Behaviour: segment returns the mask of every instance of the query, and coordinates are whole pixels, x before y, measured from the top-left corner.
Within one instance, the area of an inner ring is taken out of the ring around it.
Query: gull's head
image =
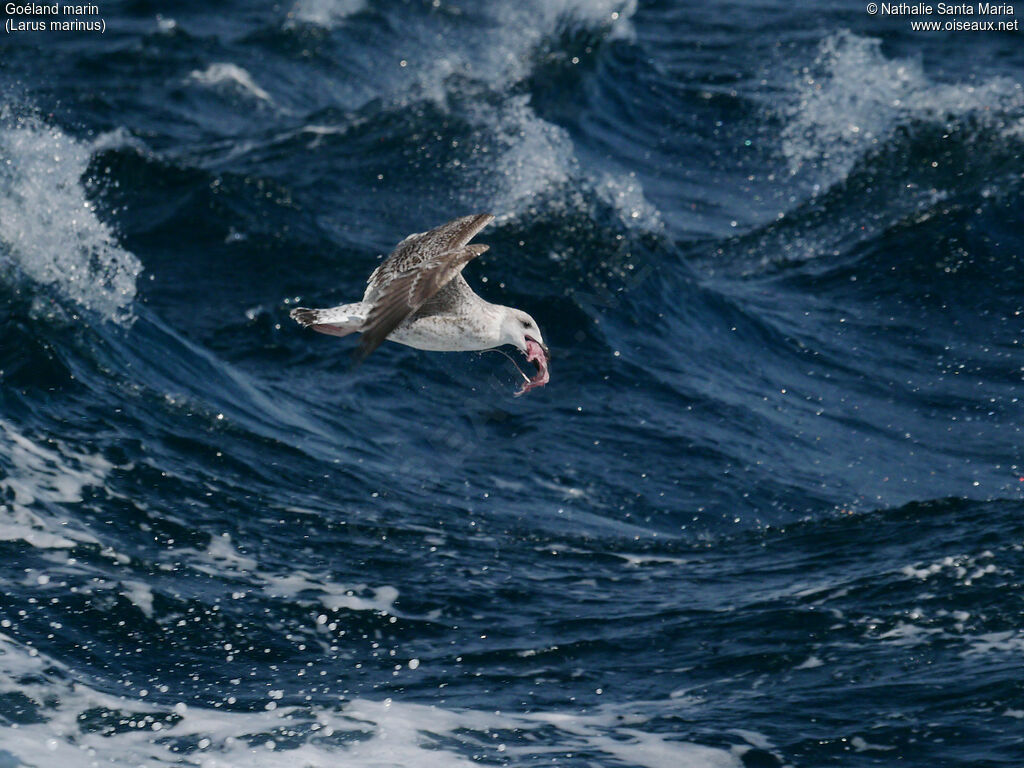
[[[537,372],[532,379],[527,379],[523,386],[516,394],[520,395],[529,390],[543,386],[549,381],[548,363],[550,355],[537,324],[528,313],[512,308],[505,308],[501,332],[502,344],[511,344],[523,352],[528,361],[536,364]]]
[[[548,352],[547,348],[544,344],[540,330],[534,319],[526,312],[512,308],[505,308],[506,310],[502,325],[502,344],[512,344],[525,354],[529,355],[529,342],[532,341],[543,349],[546,357]]]

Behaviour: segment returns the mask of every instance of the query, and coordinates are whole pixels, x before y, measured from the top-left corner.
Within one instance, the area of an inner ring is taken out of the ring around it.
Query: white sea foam
[[[858,736],[850,737],[850,744],[857,752],[870,751],[891,751],[897,748],[893,746],[881,745],[868,742],[863,738]]]
[[[346,609],[354,611],[371,611],[393,615],[402,615],[394,606],[399,594],[395,587],[388,585],[373,586],[363,583],[339,583],[324,573],[316,573],[299,568],[290,569],[286,574],[272,571],[260,563],[257,558],[239,552],[230,535],[224,533],[212,537],[205,550],[183,548],[174,551],[174,561],[187,563],[193,570],[223,579],[226,574],[249,585],[243,590],[236,590],[235,596],[242,597],[251,592],[270,598],[331,611]],[[124,587],[123,594],[149,615],[152,608],[152,596],[141,592],[138,587],[122,580]]]
[[[1005,653],[1017,656],[1024,652],[1024,631],[1014,630],[1008,630],[997,632],[987,633],[971,637],[971,645],[967,653],[969,655],[987,653]]]
[[[472,156],[465,170],[466,178],[473,180],[473,185],[463,192],[465,196],[500,213],[499,220],[511,218],[528,210],[531,204],[541,203],[545,194],[555,189],[573,189],[569,182],[579,171],[572,142],[565,130],[538,117],[531,106],[527,94],[510,97],[499,109],[481,104],[471,107],[470,113],[477,125],[476,133],[470,140],[474,148]]]
[[[630,18],[636,13],[636,0],[524,0],[517,2],[500,2],[481,5],[477,11],[480,23],[472,34],[454,37],[444,33],[443,27],[426,25],[416,29],[402,30],[408,34],[395,42],[392,55],[401,68],[397,77],[394,69],[383,68],[375,75],[379,84],[394,89],[393,100],[402,102],[426,98],[445,107],[451,78],[457,77],[461,85],[467,80],[486,88],[488,92],[506,94],[533,74],[539,59],[546,58],[546,51],[564,31],[581,28],[603,33],[606,39],[628,39],[634,36]],[[442,2],[438,19],[445,19],[448,13],[462,15],[463,11]]]
[[[263,574],[262,578],[266,595],[277,598],[288,598],[292,602],[311,604],[318,603],[328,610],[335,611],[343,608],[356,611],[375,611],[388,614],[395,614],[394,604],[398,597],[398,590],[391,586],[371,587],[365,584],[342,585],[332,581],[327,575],[311,573],[297,568],[284,575]]]
[[[268,92],[256,84],[249,72],[236,64],[224,62],[218,62],[210,65],[204,70],[193,70],[189,76],[189,80],[211,88],[224,87],[235,89],[249,96],[271,104],[273,100]]]
[[[394,700],[354,699],[329,708],[286,705],[293,692],[283,688],[270,693],[276,707],[250,712],[187,704],[164,686],[161,699],[110,695],[77,680],[66,665],[0,632],[0,693],[18,697],[21,705],[35,716],[5,731],[0,759],[27,765],[131,766],[173,763],[214,768],[300,766],[308,768],[343,766],[382,768],[416,766],[424,768],[459,768],[514,759],[525,765],[559,753],[589,754],[595,764],[615,760],[640,768],[740,768],[747,745],[719,749],[677,740],[668,732],[655,732],[644,727],[658,714],[677,713],[678,702],[640,702],[602,706],[585,713],[545,712],[518,714],[441,707]],[[743,737],[749,743],[764,741],[759,734]]]
[[[153,616],[153,606],[154,598],[152,588],[143,582],[135,580],[121,580],[121,594],[131,602],[146,616],[150,618]]]
[[[659,212],[644,196],[641,181],[632,173],[589,170],[578,160],[573,142],[567,131],[537,115],[527,94],[510,96],[497,108],[483,103],[469,108],[469,114],[478,126],[470,141],[475,150],[468,162],[460,160],[465,177],[470,183],[462,192],[466,205],[483,206],[498,213],[498,221],[513,220],[522,216],[562,209],[569,211],[585,209],[588,204],[584,192],[589,191],[615,212],[622,223],[630,228],[656,232],[664,228]]]
[[[116,150],[129,148],[141,153],[149,151],[145,143],[122,126],[111,130],[98,134],[91,145],[92,152],[100,152],[106,150]]]
[[[219,535],[213,535],[205,549],[182,548],[175,551],[175,557],[184,560],[195,570],[217,578],[222,578],[226,575],[254,579],[258,568],[258,563],[255,558],[244,555],[235,547],[230,534],[225,532]]]
[[[928,77],[918,59],[888,59],[881,51],[881,40],[842,31],[823,39],[816,62],[804,69],[795,89],[795,98],[784,111],[785,126],[782,136],[782,150],[793,174],[811,166],[821,173],[824,185],[844,179],[856,161],[876,147],[887,142],[896,128],[915,120],[943,124],[972,115],[1008,134],[1019,123],[1024,104],[1022,85],[998,76],[979,84],[936,83]]]
[[[82,181],[95,148],[33,118],[14,117],[0,107],[0,274],[13,271],[16,279],[22,275],[40,284],[54,288],[63,296],[110,319],[127,322],[132,320],[131,306],[136,294],[136,279],[142,268],[137,258],[120,247],[111,228],[97,217],[95,204],[88,197]]]
[[[700,766],[704,768],[739,768],[742,764],[738,756],[744,751],[741,747],[730,751],[669,739],[665,734],[647,733],[633,729],[618,729],[615,736],[592,736],[589,740],[593,747],[612,756],[625,764],[645,768],[666,768],[670,766]],[[621,735],[628,736],[624,741]]]
[[[931,643],[936,635],[944,635],[945,631],[940,627],[928,627],[908,621],[897,621],[896,625],[891,629],[879,634],[878,638],[896,646],[914,646]]]
[[[484,61],[496,63],[499,69],[507,69],[512,58],[509,52],[517,52],[534,46],[553,30],[564,24],[579,24],[591,27],[608,26],[610,39],[632,38],[634,31],[631,20],[637,9],[637,0],[520,0],[513,2],[492,3],[485,6],[498,26],[493,39],[488,39],[488,45],[479,49],[485,56]],[[285,27],[291,26],[298,22],[329,28],[337,27],[353,15],[367,8],[367,0],[298,0],[289,11]],[[447,0],[435,0],[433,7],[442,13],[463,13],[462,9]]]
[[[965,656],[1000,653],[1020,654],[1024,649],[1024,633],[1014,629],[977,634],[972,631],[975,617],[972,612],[960,609],[941,609],[927,611],[920,607],[900,610],[890,620],[871,616],[860,621],[867,626],[869,635],[888,644],[907,647],[932,645],[940,641],[947,645],[959,644]],[[917,563],[900,568],[899,572],[905,578],[933,590],[940,586],[936,582],[946,583],[945,589],[953,588],[954,592],[967,591],[981,579],[990,584],[989,589],[996,589],[1014,579],[1014,571],[999,564],[1003,550],[985,550],[977,553],[942,557],[929,564]],[[931,591],[921,594],[922,600],[931,597]]]
[[[160,34],[169,35],[178,30],[179,26],[175,19],[169,17],[165,17],[161,14],[157,13],[155,19],[157,25],[157,29]]]
[[[576,28],[604,31],[605,39],[633,39],[634,32],[631,20],[637,9],[637,0],[525,0],[521,2],[504,2],[491,4],[490,9],[495,30],[486,36],[482,45],[472,49],[477,61],[491,82],[506,87],[525,78],[531,73],[535,56],[562,30]],[[464,67],[457,71],[474,71]]]
[[[297,22],[328,28],[337,26],[350,16],[366,8],[366,0],[299,0],[288,15],[289,19],[285,26],[289,26]]]
[[[951,576],[965,586],[970,586],[977,580],[991,574],[1001,572],[1006,573],[1005,568],[1001,571],[992,561],[994,554],[987,550],[977,555],[946,556],[939,560],[927,565],[918,564],[905,566],[900,569],[905,576],[922,580],[926,580],[938,574]]]
[[[568,132],[539,116],[525,93],[506,97],[498,108],[481,101],[470,113],[478,126],[479,135],[472,140],[479,152],[465,171],[478,180],[471,190],[477,203],[483,202],[507,219],[534,213],[534,207],[579,209],[587,204],[579,189],[588,190],[612,208],[627,227],[657,231],[662,228],[660,215],[644,196],[642,185],[635,175],[618,171],[592,169],[581,165]],[[636,0],[545,0],[534,2],[494,4],[494,30],[465,50],[439,52],[437,59],[420,78],[426,91],[443,94],[436,100],[443,104],[444,84],[450,73],[471,72],[490,89],[506,92],[533,72],[537,55],[559,31],[568,27],[607,28],[607,39],[632,38],[631,20],[636,11]]]
[[[615,210],[625,223],[638,226],[646,230],[654,232],[660,231],[665,227],[658,209],[646,199],[642,185],[635,172],[617,174],[605,173],[596,184],[596,191],[599,197]]]
[[[0,419],[0,500],[0,540],[22,540],[38,548],[72,548],[78,543],[101,543],[92,533],[71,521],[60,518],[53,508],[52,504],[72,504],[82,502],[85,487],[103,487],[106,475],[113,466],[101,456],[77,452],[59,441],[45,443],[33,441],[19,432],[13,425]]]
[[[793,668],[796,669],[811,669],[820,667],[824,665],[824,662],[818,657],[812,654],[800,664]]]

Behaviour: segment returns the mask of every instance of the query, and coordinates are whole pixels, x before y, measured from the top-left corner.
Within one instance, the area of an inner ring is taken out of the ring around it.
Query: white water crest
[[[793,174],[811,165],[823,176],[822,183],[830,185],[845,178],[856,162],[874,148],[889,141],[896,128],[918,121],[943,125],[972,117],[1009,135],[1019,126],[1024,110],[1024,86],[1003,76],[976,83],[943,83],[932,81],[917,58],[889,59],[882,53],[882,40],[841,31],[824,38],[814,62],[803,70],[794,88],[794,98],[785,108],[781,150]]]
[[[83,179],[96,148],[32,117],[15,117],[0,107],[0,278],[17,280],[22,276],[55,290],[58,295],[108,319],[130,323],[137,278],[143,268],[139,260],[119,245],[113,229],[98,217],[96,203],[88,196]]]
[[[235,89],[246,95],[271,104],[273,100],[269,93],[257,84],[247,70],[235,64],[228,62],[218,62],[210,65],[205,70],[193,70],[189,76],[189,80],[208,87],[226,87]]]
[[[645,197],[640,179],[623,169],[582,162],[572,139],[563,127],[544,118],[518,86],[530,79],[563,35],[583,30],[605,41],[632,40],[635,35],[632,20],[637,11],[637,0],[528,0],[524,2],[484,4],[470,12],[446,0],[434,0],[429,16],[382,39],[374,67],[333,87],[336,97],[354,111],[378,98],[396,110],[420,109],[426,103],[469,120],[471,135],[461,142],[448,170],[454,180],[452,193],[469,209],[491,210],[503,221],[531,215],[536,211],[581,210],[596,200],[610,207],[626,228],[659,233],[664,227],[659,212]],[[362,0],[301,0],[291,9],[286,28],[300,22],[328,28],[337,27],[365,6]],[[325,135],[343,128],[312,124],[302,130],[314,135],[311,148]],[[454,18],[472,26],[471,33],[454,36],[443,32]]]

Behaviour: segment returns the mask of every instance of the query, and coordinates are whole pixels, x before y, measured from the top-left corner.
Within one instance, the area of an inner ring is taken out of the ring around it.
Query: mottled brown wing
[[[356,364],[360,363],[379,346],[395,328],[416,311],[459,273],[468,262],[488,250],[489,246],[482,244],[474,244],[438,254],[428,261],[419,260],[413,269],[399,273],[381,288],[362,328],[361,342],[355,353]]]
[[[422,263],[438,259],[442,254],[461,249],[494,218],[492,214],[477,214],[469,216],[457,218],[427,232],[411,235],[400,242],[384,262],[373,272],[368,280],[364,301],[375,303],[378,296],[388,290],[388,285],[395,279],[406,273],[417,269]]]

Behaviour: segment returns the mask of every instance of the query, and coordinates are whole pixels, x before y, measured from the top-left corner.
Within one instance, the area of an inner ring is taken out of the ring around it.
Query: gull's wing
[[[494,218],[489,214],[479,214],[454,220],[428,232],[411,236],[403,240],[383,264],[371,275],[364,300],[372,305],[362,329],[362,337],[356,356],[357,363],[374,351],[398,325],[418,310],[459,274],[467,263],[487,250],[487,245],[467,245],[468,241]]]
[[[457,311],[460,306],[475,299],[479,301],[480,297],[474,292],[460,272],[439,289],[435,295],[426,301],[414,315],[417,318],[435,315],[447,315]]]
[[[460,249],[467,245],[471,239],[495,218],[490,214],[477,214],[452,220],[427,232],[410,235],[400,242],[384,262],[379,265],[369,277],[363,301],[373,304],[381,293],[386,290],[389,283],[401,274],[417,269],[421,263],[435,259],[443,253]]]

